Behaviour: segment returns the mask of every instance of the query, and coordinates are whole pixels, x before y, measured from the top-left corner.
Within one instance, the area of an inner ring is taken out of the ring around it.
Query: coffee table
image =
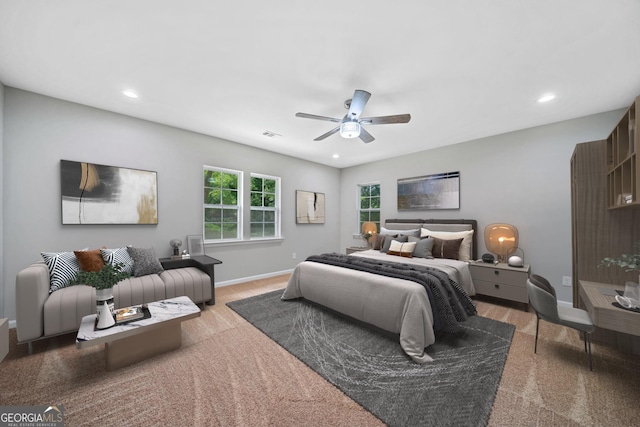
[[[149,303],[148,307],[151,317],[134,321],[102,330],[94,329],[96,315],[94,314],[83,317],[76,339],[76,348],[81,349],[105,343],[106,368],[108,372],[181,347],[181,323],[186,320],[198,317],[202,314],[200,310],[187,296],[173,298]]]

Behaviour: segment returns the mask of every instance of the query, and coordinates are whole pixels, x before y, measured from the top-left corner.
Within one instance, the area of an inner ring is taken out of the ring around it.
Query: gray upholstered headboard
[[[477,248],[477,220],[455,219],[387,219],[384,223],[384,228],[399,230],[405,230],[424,227],[436,231],[462,231],[473,230],[472,258],[473,260],[478,259]]]

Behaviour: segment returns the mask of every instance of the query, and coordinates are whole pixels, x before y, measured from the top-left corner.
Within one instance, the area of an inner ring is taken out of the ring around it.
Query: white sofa
[[[28,343],[30,354],[32,350],[32,341],[77,331],[83,317],[96,312],[96,303],[95,288],[84,285],[69,286],[50,293],[50,280],[48,266],[43,262],[35,262],[18,273],[16,280],[16,326],[18,343]],[[116,308],[131,306],[179,296],[187,296],[195,303],[214,303],[212,277],[203,269],[190,266],[171,269],[166,269],[158,274],[151,274],[138,277],[132,277],[121,281],[113,287],[114,303]]]

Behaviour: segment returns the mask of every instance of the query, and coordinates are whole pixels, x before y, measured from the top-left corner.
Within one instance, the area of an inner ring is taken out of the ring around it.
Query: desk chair
[[[533,353],[537,353],[537,346],[539,326],[540,319],[553,323],[567,326],[585,334],[585,353],[588,348],[589,359],[589,367],[592,372],[591,344],[590,335],[596,329],[589,313],[582,309],[559,306],[557,300],[554,288],[544,277],[538,275],[532,274],[527,281],[527,290],[530,302],[537,316],[535,344]]]

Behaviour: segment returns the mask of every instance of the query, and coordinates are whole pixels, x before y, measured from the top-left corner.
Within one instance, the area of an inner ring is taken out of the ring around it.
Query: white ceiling
[[[173,126],[341,168],[502,133],[625,107],[640,93],[640,0],[501,0],[313,1],[111,0],[0,0],[0,79],[5,85]],[[373,93],[362,117],[410,113],[413,118],[409,124],[371,125],[366,128],[377,140],[365,145],[358,139],[343,139],[337,134],[319,143],[312,140],[334,127],[334,123],[294,117],[296,111],[341,118],[346,113],[343,104],[357,88]],[[537,98],[548,91],[558,94],[556,99],[546,104],[537,104]],[[126,88],[140,94],[134,101],[121,95]],[[265,130],[282,135],[273,139],[262,135]]]

